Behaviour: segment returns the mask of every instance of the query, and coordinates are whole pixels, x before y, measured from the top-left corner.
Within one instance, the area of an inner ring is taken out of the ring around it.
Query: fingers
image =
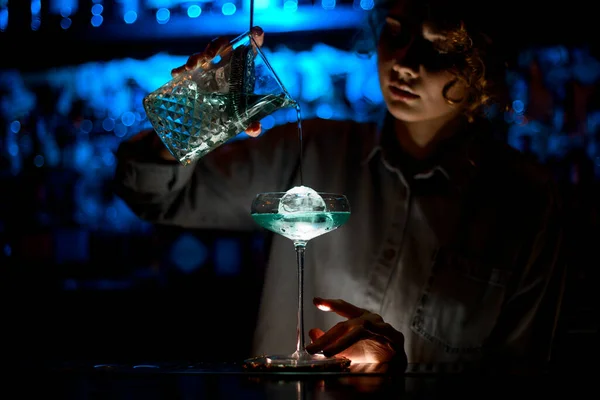
[[[177,67],[171,70],[171,77],[173,77],[173,78],[177,76],[186,70],[184,65]]]
[[[226,37],[218,37],[209,43],[206,47],[204,51],[191,55],[184,65],[172,69],[171,76],[175,77],[183,72],[192,70],[215,57],[221,50],[229,45],[230,39]],[[257,46],[261,47],[264,42],[264,32],[262,28],[258,26],[252,27],[252,37]]]
[[[194,54],[190,56],[185,64],[176,68],[171,71],[171,76],[174,77],[186,71],[192,70],[201,65],[205,62],[214,58],[217,54],[220,51],[229,44],[229,39],[225,37],[219,37],[209,43],[206,47],[204,51]]]
[[[341,353],[362,340],[373,340],[396,354],[404,354],[404,335],[385,322],[380,315],[376,314],[355,306],[341,299],[324,299],[315,297],[312,302],[323,311],[333,311],[349,320],[337,324],[324,334],[320,329],[313,329],[309,333],[312,343],[305,347],[306,351],[312,354],[322,351],[325,356],[331,356]]]
[[[337,324],[325,333],[312,342],[312,343],[305,347],[305,350],[312,354],[316,353],[322,350],[336,342],[340,338],[346,334],[351,328],[350,322],[346,321]]]
[[[317,340],[326,333],[322,330],[318,328],[313,328],[308,333],[311,340],[313,342]]]
[[[343,300],[339,299],[324,299],[317,297],[313,298],[313,303],[320,309],[324,311],[332,311],[341,316],[350,319],[357,318],[368,312],[368,311],[361,308],[355,306]],[[330,310],[326,310],[327,307]]]
[[[370,335],[368,333],[362,326],[357,326],[345,335],[341,337],[333,343],[323,348],[323,354],[328,357],[335,355],[345,350],[354,344]]]
[[[204,52],[191,56],[188,60],[185,67],[189,70],[193,69],[203,62],[211,59],[215,57],[221,50],[229,45],[230,39],[226,37],[218,37],[210,42],[205,49]]]
[[[264,41],[264,32],[262,28],[258,26],[254,26],[256,27],[253,27],[251,33],[255,43],[260,47],[263,45]]]
[[[305,347],[306,351],[312,354],[322,351],[325,356],[329,356],[337,354],[370,335],[368,331],[364,329],[362,324],[357,320],[339,323],[322,335],[317,338],[309,345]]]
[[[262,126],[261,126],[260,122],[256,121],[257,122],[253,122],[246,128],[245,133],[252,137],[256,137],[259,136],[262,130]]]
[[[215,57],[221,50],[229,45],[230,39],[226,37],[218,37],[207,45],[204,51],[190,56],[185,64],[174,69],[170,72],[173,78],[183,72],[192,70]],[[258,26],[254,26],[251,31],[253,39],[257,46],[262,46],[264,42],[264,31]]]

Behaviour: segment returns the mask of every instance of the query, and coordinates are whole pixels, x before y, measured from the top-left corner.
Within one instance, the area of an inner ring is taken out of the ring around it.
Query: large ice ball
[[[304,186],[296,186],[286,192],[280,201],[278,212],[282,214],[304,212],[324,212],[326,207],[325,202],[321,196],[312,188]]]

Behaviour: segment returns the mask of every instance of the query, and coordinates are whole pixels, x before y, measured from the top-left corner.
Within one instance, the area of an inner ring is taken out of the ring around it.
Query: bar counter
[[[573,399],[595,397],[598,392],[594,385],[597,373],[591,370],[571,369],[566,366],[561,370],[533,375],[511,374],[483,374],[475,372],[467,372],[461,367],[450,365],[431,365],[409,364],[405,371],[392,371],[383,364],[354,364],[343,372],[262,372],[245,370],[242,363],[230,362],[219,363],[211,362],[110,363],[72,362],[49,366],[29,366],[23,369],[8,383],[15,387],[10,398],[54,398],[63,400],[80,399],[293,399],[301,400],[316,399],[440,399],[444,398],[501,399],[527,398],[532,399],[564,398]]]

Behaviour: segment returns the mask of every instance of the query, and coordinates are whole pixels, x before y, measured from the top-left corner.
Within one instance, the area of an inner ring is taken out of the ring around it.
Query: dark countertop
[[[452,397],[483,399],[527,398],[532,399],[554,397],[560,393],[569,393],[568,399],[590,397],[589,388],[595,393],[595,371],[587,370],[590,374],[568,373],[569,369],[530,376],[512,374],[490,375],[468,372],[459,367],[448,365],[428,365],[410,364],[405,372],[392,371],[384,365],[357,364],[342,372],[330,372],[310,373],[245,371],[241,363],[178,362],[142,363],[110,363],[72,362],[49,366],[34,365],[23,368],[7,382],[16,388],[11,397],[15,399],[50,397],[63,400],[80,399],[292,399],[300,400],[319,399],[432,399]]]

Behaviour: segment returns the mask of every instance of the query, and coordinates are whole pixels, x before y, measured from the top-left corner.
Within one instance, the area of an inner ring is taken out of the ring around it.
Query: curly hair
[[[453,63],[447,70],[455,77],[444,87],[442,95],[450,105],[464,102],[464,114],[468,121],[472,122],[478,117],[487,115],[490,106],[496,104],[505,109],[507,98],[505,80],[506,67],[489,34],[481,28],[485,24],[470,0],[427,0],[423,1],[412,1],[416,18],[435,25],[448,39],[438,45],[438,49],[452,56]],[[375,0],[375,5],[370,14],[363,29],[356,38],[356,50],[359,54],[368,55],[375,53],[385,18],[391,7],[398,1],[410,1],[412,0]],[[466,98],[453,99],[448,96],[451,88],[459,82],[463,83],[467,89]]]

